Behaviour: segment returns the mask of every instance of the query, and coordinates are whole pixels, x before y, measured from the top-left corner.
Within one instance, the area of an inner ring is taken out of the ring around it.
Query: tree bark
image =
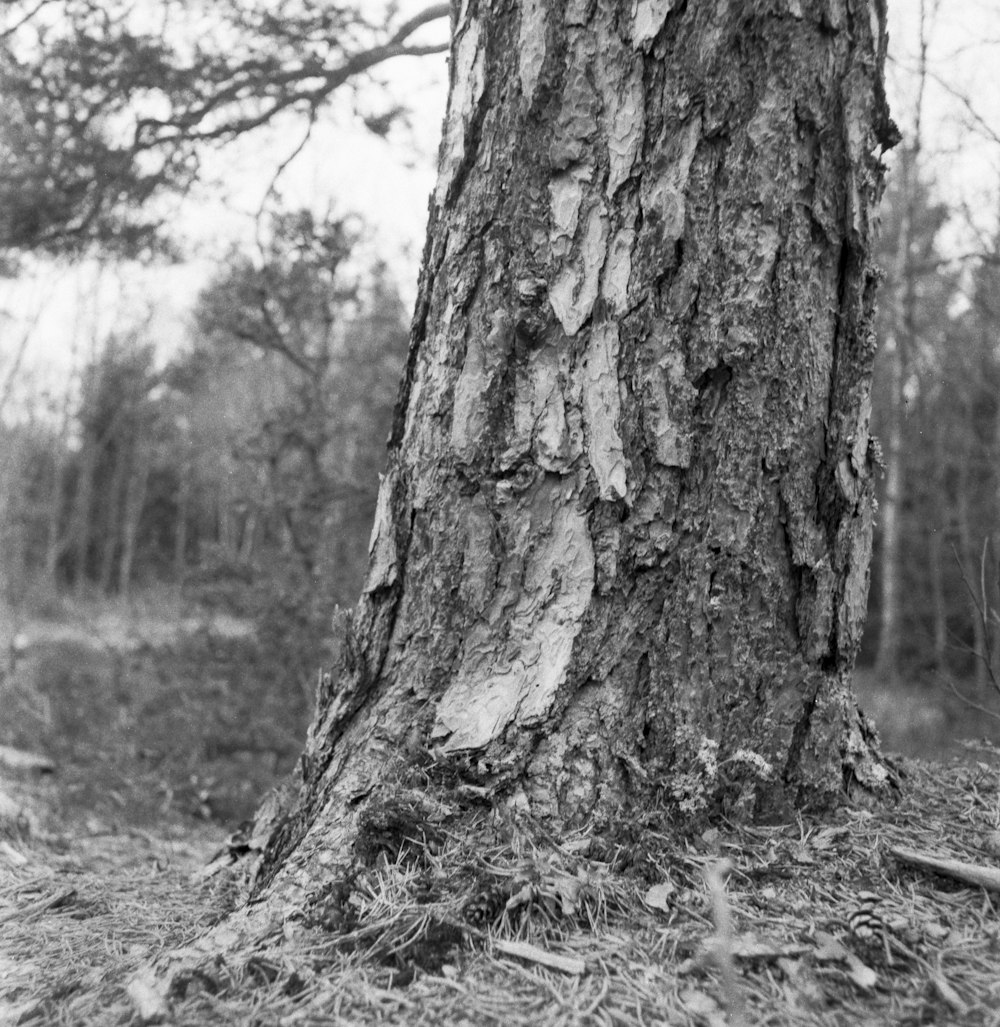
[[[371,540],[367,581],[348,628],[341,665],[322,679],[294,809],[274,827],[257,885],[296,904],[333,865],[347,865],[366,809],[400,781],[449,782],[456,792],[513,802],[558,830],[645,815],[787,815],[791,808],[832,802],[846,787],[879,790],[890,780],[849,687],[866,607],[871,540],[873,451],[869,433],[875,275],[868,259],[883,170],[877,154],[894,140],[880,89],[884,39],[876,5],[862,0],[707,5],[641,0],[636,4],[466,1],[455,19],[449,104],[410,348]]]

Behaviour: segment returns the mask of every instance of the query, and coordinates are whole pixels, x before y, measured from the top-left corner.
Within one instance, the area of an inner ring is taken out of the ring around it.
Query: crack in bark
[[[793,784],[798,785],[799,769],[803,749],[811,730],[811,723],[822,681],[818,678],[808,684],[812,692],[805,699],[800,717],[793,728],[789,745],[788,754],[781,776],[782,784],[786,789]]]
[[[397,449],[401,445],[405,429],[407,412],[421,346],[426,338],[426,331],[435,284],[441,261],[432,261],[437,236],[435,229],[438,218],[433,203],[429,214],[428,237],[423,260],[424,272],[411,324],[410,341],[402,378],[399,387],[388,444],[390,451]],[[447,233],[445,229],[443,242],[438,249],[442,257],[446,251]]]

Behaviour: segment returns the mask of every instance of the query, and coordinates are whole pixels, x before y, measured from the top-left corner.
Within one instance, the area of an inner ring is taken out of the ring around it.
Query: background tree
[[[929,186],[920,179],[919,152],[905,146],[894,155],[896,173],[891,177],[882,208],[878,258],[886,273],[878,320],[879,348],[876,363],[873,427],[882,444],[884,473],[878,491],[878,527],[875,550],[875,593],[871,607],[871,641],[876,642],[875,668],[881,678],[890,682],[906,667],[918,631],[924,639],[930,636],[930,623],[920,614],[921,625],[916,624],[910,589],[927,565],[914,563],[915,548],[934,547],[939,538],[927,530],[939,520],[930,516],[921,523],[914,511],[914,494],[935,477],[941,454],[925,442],[940,437],[938,429],[925,435],[931,423],[927,408],[935,380],[941,373],[942,343],[949,333],[947,308],[958,284],[943,262],[936,240],[949,212],[933,200]],[[940,491],[930,488],[923,498],[932,506],[943,499]]]
[[[996,515],[995,387],[997,382],[996,319],[987,298],[996,263],[992,240],[983,240],[980,250],[956,261],[947,258],[939,239],[955,223],[955,214],[938,197],[934,184],[921,175],[916,153],[903,146],[883,205],[880,262],[886,269],[886,300],[879,309],[880,348],[876,364],[873,426],[883,444],[885,473],[878,492],[879,511],[875,545],[875,588],[870,609],[867,654],[879,679],[931,684],[974,675],[978,693],[986,685],[987,663],[975,656],[989,649],[981,593],[994,591],[992,559],[981,574],[983,543],[992,536]]]
[[[343,219],[320,222],[302,211],[273,219],[271,237],[258,261],[237,253],[202,294],[196,313],[199,344],[173,371],[174,387],[185,396],[186,435],[196,441],[186,465],[188,489],[216,510],[214,530],[187,522],[188,547],[201,543],[202,575],[213,576],[211,549],[204,544],[213,538],[217,560],[259,583],[249,605],[259,623],[261,636],[273,642],[286,669],[293,652],[296,673],[311,680],[315,673],[317,640],[329,637],[330,616],[337,606],[352,603],[361,586],[377,488],[405,347],[402,305],[384,266],[362,269],[350,260],[361,227]],[[198,504],[189,496],[184,503],[190,509]]]
[[[365,265],[354,251],[364,227],[355,219],[318,220],[306,211],[276,215],[263,233],[267,241],[255,257],[236,252],[203,292],[192,323],[191,346],[164,365],[154,352],[144,322],[102,341],[81,374],[78,397],[23,427],[3,479],[9,483],[4,521],[11,548],[11,598],[22,595],[25,579],[73,588],[78,596],[128,596],[131,585],[179,585],[191,602],[257,621],[261,672],[294,682],[296,695],[312,694],[318,648],[329,638],[331,613],[354,600],[361,586],[378,482],[405,350],[402,304],[384,265]]]
[[[864,663],[875,666],[860,679],[873,699],[888,688],[894,710],[938,708],[952,722],[963,714],[942,682],[975,674],[985,683],[985,663],[971,657],[987,644],[978,598],[974,603],[962,576],[980,592],[982,542],[992,533],[996,515],[985,500],[992,488],[997,451],[976,425],[994,404],[984,393],[993,381],[991,342],[975,342],[977,280],[995,263],[995,203],[992,171],[985,189],[981,161],[993,162],[1000,137],[992,124],[989,88],[973,87],[975,70],[987,66],[994,42],[970,25],[957,33],[950,9],[932,0],[925,0],[909,9],[896,8],[890,85],[906,142],[891,156],[879,259],[886,276],[879,316],[880,344],[875,373],[874,428],[882,444],[884,471],[878,492],[873,590]],[[900,703],[899,688],[926,685],[910,702]],[[934,746],[948,725],[939,721],[933,735],[922,740]],[[905,741],[894,731],[894,745]]]
[[[113,582],[119,591],[127,593],[131,580],[137,534],[149,475],[149,443],[156,430],[156,406],[152,393],[158,381],[154,368],[152,348],[138,344],[137,338],[111,338],[84,375],[79,420],[79,444],[72,467],[72,493],[62,557],[65,576],[80,592],[91,579],[104,591],[111,591]]]

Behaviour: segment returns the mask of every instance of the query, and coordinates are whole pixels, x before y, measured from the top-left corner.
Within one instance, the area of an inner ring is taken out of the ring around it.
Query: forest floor
[[[220,721],[204,729],[204,709],[179,722],[157,687],[179,702],[172,674],[192,671],[184,645],[132,652],[110,692],[94,692],[101,673],[77,641],[63,641],[32,669],[35,691],[8,675],[0,696],[5,714],[0,744],[28,748],[24,732],[40,730],[56,766],[0,766],[0,1025],[80,1024],[277,1025],[434,1024],[754,1025],[957,1024],[1000,1026],[1000,896],[987,875],[985,887],[912,865],[913,851],[998,873],[1000,862],[1000,750],[988,741],[959,743],[941,763],[900,757],[904,789],[898,802],[872,809],[850,803],[825,818],[754,827],[723,823],[689,838],[659,827],[614,848],[582,835],[557,845],[513,822],[493,820],[466,834],[414,832],[391,853],[381,853],[338,905],[284,922],[270,939],[258,939],[163,985],[161,956],[189,946],[224,919],[240,891],[228,871],[209,876],[204,869],[249,801],[239,786],[249,764],[233,739],[219,743]],[[893,740],[912,738],[914,749],[944,757],[941,723],[920,715]],[[194,756],[145,751],[172,729],[193,745]],[[195,675],[208,699],[223,689],[221,664]],[[64,705],[82,719],[71,738],[58,743]],[[863,701],[894,705],[860,682]],[[283,773],[283,749],[268,764],[272,779]]]

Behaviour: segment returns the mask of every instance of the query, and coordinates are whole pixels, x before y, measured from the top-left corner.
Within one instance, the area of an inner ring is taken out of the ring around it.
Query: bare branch
[[[992,142],[1000,146],[1000,132],[993,128],[987,120],[976,109],[971,99],[963,92],[952,85],[940,74],[928,71],[929,76],[949,95],[960,103],[971,118],[974,125],[978,126],[983,135]]]
[[[960,692],[956,687],[950,678],[944,678],[945,682],[953,694],[969,707],[994,719],[1000,720],[1000,714],[987,708],[976,702]]]
[[[1000,254],[981,250],[974,250],[966,252],[911,264],[911,270],[917,274],[933,273],[944,267],[974,261],[989,266],[1000,266]]]
[[[401,43],[420,27],[431,22],[450,16],[451,5],[447,3],[440,3],[429,7],[402,24],[389,41],[389,45]]]
[[[267,202],[275,192],[280,178],[294,160],[303,150],[311,138],[316,121],[316,112],[314,108],[310,113],[306,129],[301,139],[284,160],[279,164],[264,193],[255,219],[256,225],[256,240],[259,250],[264,251],[260,236],[261,223]]]
[[[0,38],[6,38],[12,35],[34,18],[43,8],[55,0],[38,0],[36,6],[28,12],[19,20],[10,26],[0,31]]]

